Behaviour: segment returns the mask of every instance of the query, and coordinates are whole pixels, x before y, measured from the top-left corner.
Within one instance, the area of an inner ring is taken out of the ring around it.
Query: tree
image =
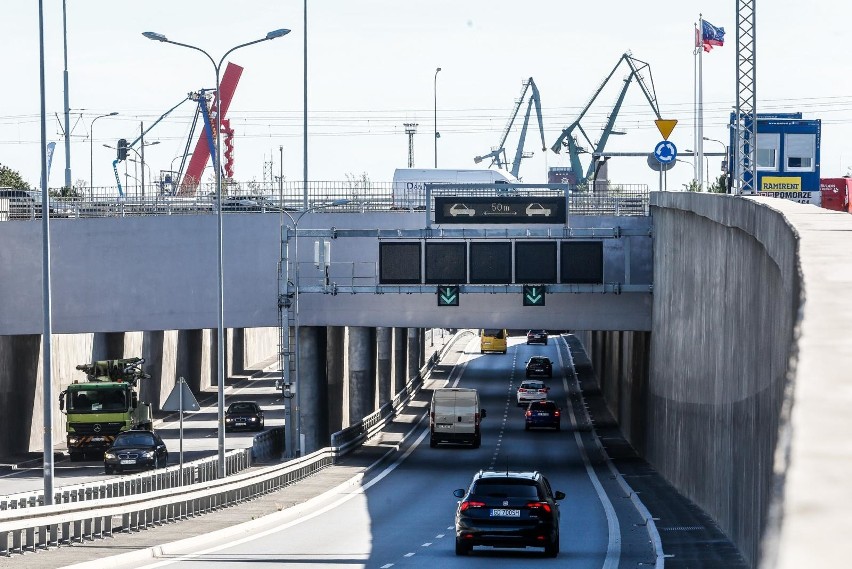
[[[726,173],[723,173],[709,186],[708,191],[712,193],[717,193],[724,194],[728,193],[728,181]]]
[[[0,163],[0,186],[5,187],[9,187],[16,189],[31,190],[29,184],[25,182],[19,173]]]

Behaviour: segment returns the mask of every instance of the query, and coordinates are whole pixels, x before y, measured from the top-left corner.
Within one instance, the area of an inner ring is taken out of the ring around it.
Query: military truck
[[[60,409],[66,416],[67,447],[72,461],[84,459],[87,455],[100,456],[112,443],[118,433],[131,429],[152,430],[152,412],[150,404],[140,402],[137,385],[140,379],[146,379],[151,377],[142,371],[143,358],[101,360],[75,367],[86,374],[86,381],[75,381],[59,394]]]

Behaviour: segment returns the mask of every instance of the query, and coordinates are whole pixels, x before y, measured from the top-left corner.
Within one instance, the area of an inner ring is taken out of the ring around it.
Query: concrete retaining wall
[[[761,534],[766,524],[772,489],[772,469],[789,360],[794,348],[794,327],[800,300],[800,284],[797,272],[797,241],[795,232],[779,212],[747,200],[723,196],[680,193],[658,195],[653,203],[655,234],[655,284],[645,457],[678,489],[710,514],[753,564],[758,562]]]
[[[848,534],[852,533],[852,486],[847,482],[852,463],[849,435],[852,430],[852,303],[852,264],[845,259],[852,246],[852,215],[770,198],[739,199],[728,196],[654,192],[652,198],[655,232],[653,332],[577,332],[593,363],[609,407],[636,449],[684,494],[710,514],[757,568],[838,567],[847,565]]]

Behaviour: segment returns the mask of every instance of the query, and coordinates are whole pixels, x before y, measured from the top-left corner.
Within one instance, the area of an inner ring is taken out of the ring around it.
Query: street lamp
[[[218,289],[217,330],[217,365],[218,399],[218,453],[219,465],[218,472],[220,477],[226,477],[225,462],[224,396],[224,382],[225,378],[224,363],[224,331],[223,327],[224,311],[223,270],[223,242],[222,231],[223,223],[222,212],[221,161],[220,157],[221,141],[221,115],[219,111],[220,97],[220,68],[226,57],[237,49],[265,41],[281,37],[289,33],[290,29],[278,29],[269,32],[262,38],[238,45],[226,51],[218,63],[204,50],[195,46],[169,40],[162,34],[154,32],[143,32],[143,36],[149,39],[188,48],[200,52],[206,56],[213,65],[215,71],[216,131],[216,146],[213,153],[213,158],[215,170],[217,209],[217,241]]]
[[[94,130],[94,124],[98,119],[110,116],[115,116],[119,114],[118,112],[112,112],[107,114],[106,114],[95,117],[92,121],[90,127],[90,199],[93,199],[93,152]]]
[[[299,290],[298,223],[307,213],[323,208],[349,204],[349,199],[338,199],[325,204],[318,204],[304,210],[295,218],[287,211],[282,206],[281,211],[290,221],[293,228],[294,250],[294,276],[293,280],[294,334],[295,381],[294,385],[296,404],[294,414],[291,400],[293,396],[288,378],[290,367],[288,357],[282,362],[283,384],[283,393],[285,404],[290,406],[289,412],[285,412],[286,419],[285,428],[287,440],[286,447],[289,454],[298,445],[300,456],[304,456],[304,444],[301,434],[301,391],[299,386],[300,378],[299,302]],[[289,277],[287,268],[289,264],[289,229],[287,233],[282,230],[285,236],[285,262],[283,263],[285,276],[284,281],[289,290]],[[289,353],[289,323],[285,317],[283,324],[283,334],[285,341],[285,353]],[[295,429],[291,428],[292,418],[295,414]]]
[[[434,166],[437,170],[438,163],[437,160],[437,141],[440,136],[437,129],[437,74],[441,71],[441,67],[437,67],[434,76],[433,85],[434,107]]]
[[[710,141],[718,143],[723,146],[724,151],[725,155],[722,166],[722,171],[727,173],[728,169],[727,167],[728,161],[728,146],[723,142],[719,140],[707,137],[703,137],[703,140]]]

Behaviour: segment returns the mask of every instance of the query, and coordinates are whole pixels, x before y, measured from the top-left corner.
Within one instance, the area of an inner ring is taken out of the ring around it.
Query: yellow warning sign
[[[667,140],[676,125],[678,121],[674,119],[656,119],[655,123],[664,140]]]

